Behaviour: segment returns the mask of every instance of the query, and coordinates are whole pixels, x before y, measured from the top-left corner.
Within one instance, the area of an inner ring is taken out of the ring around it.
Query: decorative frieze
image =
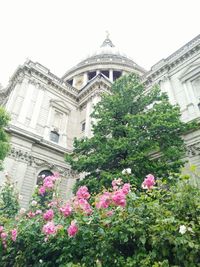
[[[17,161],[24,162],[29,166],[31,166],[35,168],[43,167],[41,166],[48,167],[50,171],[51,170],[55,171],[60,173],[61,176],[69,177],[70,175],[70,178],[76,178],[77,176],[78,175],[69,168],[61,166],[58,165],[43,159],[38,158],[34,156],[29,152],[15,147],[12,147],[8,156],[8,157],[13,158]]]
[[[200,142],[197,142],[197,143],[187,146],[187,155],[190,157],[196,156],[200,155]]]

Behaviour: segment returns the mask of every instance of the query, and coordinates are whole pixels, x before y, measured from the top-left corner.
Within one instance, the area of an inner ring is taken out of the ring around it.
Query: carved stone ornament
[[[32,157],[31,153],[22,150],[14,147],[12,147],[8,155],[10,157],[15,159],[15,160],[24,162],[28,164],[28,165],[32,165],[33,161],[33,157]]]
[[[197,156],[200,155],[200,142],[187,146],[187,153],[189,157]]]
[[[31,166],[36,168],[44,166],[49,168],[49,170],[52,170],[56,172],[60,173],[61,176],[71,177],[72,178],[76,178],[77,174],[67,167],[66,168],[52,163],[53,162],[49,162],[43,159],[37,158],[32,156],[31,153],[15,147],[12,147],[8,156],[15,159],[17,161],[23,162],[27,163],[28,166]]]

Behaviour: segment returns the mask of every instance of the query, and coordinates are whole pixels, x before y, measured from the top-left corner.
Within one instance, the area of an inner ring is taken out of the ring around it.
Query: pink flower
[[[88,188],[85,186],[81,186],[78,190],[76,194],[76,195],[79,199],[83,198],[84,199],[89,199],[90,197],[90,193],[89,195]]]
[[[43,186],[39,188],[39,194],[43,196],[44,196],[44,195],[46,191],[45,187]]]
[[[14,242],[16,241],[17,235],[17,229],[12,229],[11,232],[11,237]]]
[[[112,210],[110,210],[106,212],[106,215],[109,217],[113,215],[114,213],[114,211]]]
[[[49,222],[43,226],[42,231],[43,233],[47,235],[51,235],[56,233],[57,229],[53,222]]]
[[[122,188],[123,193],[126,195],[130,192],[130,187],[131,187],[129,183],[125,183]]]
[[[58,201],[53,201],[49,203],[48,206],[49,207],[56,207],[58,205]]]
[[[44,220],[49,221],[47,220],[52,220],[54,216],[54,211],[51,209],[50,209],[46,211],[43,215]]]
[[[66,203],[66,205],[60,208],[60,210],[65,217],[70,216],[72,212],[72,208],[69,203]]]
[[[99,202],[96,203],[96,208],[100,209],[104,208],[108,208],[111,203],[111,193],[107,192],[103,193],[103,194],[99,196]]]
[[[67,231],[69,236],[71,237],[75,236],[78,231],[78,228],[75,222],[73,221],[72,221],[70,226],[68,227]]]
[[[112,182],[113,190],[117,190],[118,188],[122,183],[122,179],[120,178],[116,179],[115,178]]]
[[[30,219],[31,218],[35,217],[36,214],[33,212],[31,211],[27,213],[27,215]]]
[[[2,226],[0,226],[0,233],[3,232],[4,227]]]
[[[115,192],[114,193],[112,197],[112,199],[115,205],[123,207],[125,207],[126,203],[126,195],[122,192],[124,191],[120,190]]]
[[[82,198],[81,199],[77,199],[77,197],[74,201],[74,206],[76,210],[80,210],[84,212],[85,214],[89,215],[93,212],[92,211],[91,207],[87,200]]]
[[[143,181],[142,186],[143,189],[152,189],[152,188],[155,184],[155,179],[153,175],[151,174],[149,174],[145,177],[147,178]]]
[[[4,232],[2,232],[1,235],[1,239],[4,240],[7,238],[8,234]]]
[[[43,186],[45,188],[52,189],[54,185],[53,180],[54,182],[53,176],[48,176],[44,179]]]
[[[36,210],[35,215],[41,214],[43,212],[40,210]]]

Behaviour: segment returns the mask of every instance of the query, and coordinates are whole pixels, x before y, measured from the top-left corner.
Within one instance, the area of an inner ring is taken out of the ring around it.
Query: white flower
[[[131,174],[131,168],[126,168],[128,169],[124,169],[122,172],[123,176],[125,174]]]
[[[179,233],[184,234],[185,234],[185,233],[187,230],[186,226],[184,225],[180,225],[179,232]]]
[[[32,206],[36,206],[37,205],[37,201],[33,200],[31,203]]]
[[[43,263],[43,260],[41,259],[40,258],[39,263]]]
[[[18,197],[20,199],[18,200],[23,200],[23,197],[20,193]]]

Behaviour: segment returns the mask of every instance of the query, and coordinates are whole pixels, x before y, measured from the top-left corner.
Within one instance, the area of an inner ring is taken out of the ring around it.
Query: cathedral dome
[[[65,73],[62,78],[63,80],[80,89],[91,79],[97,75],[98,73],[102,73],[104,75],[113,82],[117,78],[126,73],[134,72],[142,76],[145,72],[145,70],[134,62],[133,60],[128,57],[117,48],[112,42],[108,34],[106,38],[103,42],[99,49],[98,48],[95,52],[88,56],[74,67]],[[79,86],[76,85],[79,84]]]

